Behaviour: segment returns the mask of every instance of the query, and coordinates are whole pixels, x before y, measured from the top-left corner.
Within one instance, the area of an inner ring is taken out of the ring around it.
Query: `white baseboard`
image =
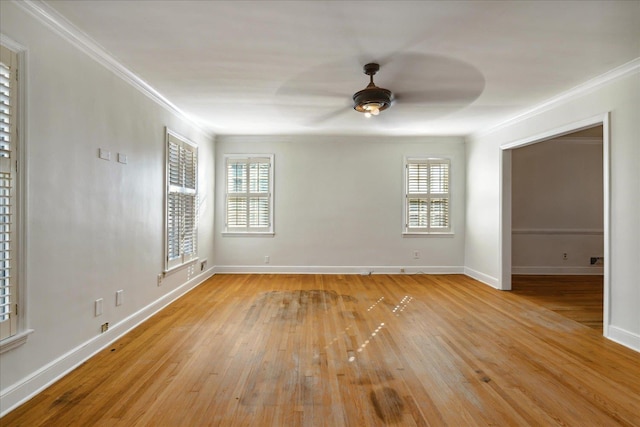
[[[45,389],[100,351],[182,296],[199,285],[215,273],[212,267],[197,276],[116,324],[110,325],[109,330],[91,339],[44,366],[21,381],[1,391],[0,396],[0,418]]]
[[[608,329],[607,338],[618,343],[638,352],[640,352],[640,335],[631,332],[615,326],[609,325]]]
[[[464,267],[464,274],[472,278],[490,286],[497,289],[499,284],[497,278],[488,275],[472,269],[468,267]]]
[[[552,267],[540,266],[512,266],[512,274],[529,275],[604,275],[604,269],[602,266],[580,267],[561,267],[556,266]]]
[[[378,274],[463,274],[465,269],[461,266],[414,266],[410,267],[398,266],[293,266],[259,265],[224,265],[215,267],[215,273],[228,274],[359,274],[363,275]],[[404,273],[400,271],[404,268]]]

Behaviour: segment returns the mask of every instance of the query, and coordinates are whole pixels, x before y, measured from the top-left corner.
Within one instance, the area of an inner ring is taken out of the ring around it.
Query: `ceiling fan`
[[[355,110],[362,113],[367,117],[376,116],[382,111],[390,107],[393,100],[393,93],[389,90],[376,86],[373,80],[373,76],[379,71],[380,67],[378,63],[368,63],[362,68],[365,74],[370,76],[370,82],[366,88],[357,92],[353,95],[354,107]]]
[[[384,127],[397,126],[409,122],[422,122],[449,114],[467,106],[481,95],[484,87],[484,77],[475,67],[462,61],[439,55],[415,53],[397,53],[377,61],[367,61],[363,67],[363,73],[370,77],[368,85],[351,96],[345,96],[352,84],[353,58],[348,57],[321,65],[313,66],[285,82],[276,93],[280,98],[279,108],[287,115],[309,113],[303,123],[308,126],[325,126],[330,123],[358,123],[347,113],[354,110],[368,117],[381,115],[375,123]],[[393,91],[374,84],[374,77],[381,70],[384,66],[384,83],[394,87]],[[379,113],[389,109],[384,115]]]

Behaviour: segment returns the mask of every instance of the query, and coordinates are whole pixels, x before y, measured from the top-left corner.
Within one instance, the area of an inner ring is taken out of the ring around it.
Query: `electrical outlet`
[[[568,259],[568,255],[567,253],[563,253],[563,260],[567,260]]]
[[[118,290],[116,293],[116,303],[115,301],[116,306],[118,306],[122,305],[123,301],[123,290]]]
[[[163,274],[161,272],[159,275],[158,273],[157,280],[157,285],[160,286],[162,282],[163,278]]]
[[[95,299],[94,306],[95,317],[102,315],[103,311],[103,300],[104,299],[100,298],[96,300]]]
[[[416,250],[414,250],[413,253],[413,259],[419,259],[420,257],[420,252]]]
[[[270,258],[269,256],[265,256],[264,258],[264,262],[265,264],[269,264],[270,262]]]

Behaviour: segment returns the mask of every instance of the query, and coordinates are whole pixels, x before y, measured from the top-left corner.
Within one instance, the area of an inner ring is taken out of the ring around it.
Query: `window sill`
[[[162,274],[165,276],[184,268],[186,268],[190,266],[195,264],[199,259],[200,258],[196,257],[182,263],[163,270]]]
[[[16,348],[26,343],[27,339],[30,334],[35,331],[32,329],[28,329],[17,334],[0,341],[0,354],[7,352]]]
[[[403,232],[402,235],[407,238],[420,237],[446,237],[450,238],[455,236],[455,233],[451,232]]]
[[[222,236],[225,237],[273,237],[275,234],[275,232],[243,232],[236,231],[232,232],[222,232]]]

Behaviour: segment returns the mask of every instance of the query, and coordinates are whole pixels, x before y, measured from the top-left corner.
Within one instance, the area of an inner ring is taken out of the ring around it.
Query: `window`
[[[170,270],[197,259],[197,221],[198,217],[197,206],[197,180],[198,166],[196,145],[167,129],[166,204],[166,270]]]
[[[408,158],[405,164],[405,234],[428,234],[451,233],[450,214],[450,161],[446,159],[440,159],[430,158],[426,159]]]
[[[0,46],[0,210],[0,340],[17,334],[17,265],[16,207],[17,173],[16,148],[17,138],[16,125],[17,107],[17,57],[15,53],[3,46]]]
[[[226,199],[225,232],[230,233],[273,234],[273,155],[257,155],[253,156],[225,155],[226,181]]]

